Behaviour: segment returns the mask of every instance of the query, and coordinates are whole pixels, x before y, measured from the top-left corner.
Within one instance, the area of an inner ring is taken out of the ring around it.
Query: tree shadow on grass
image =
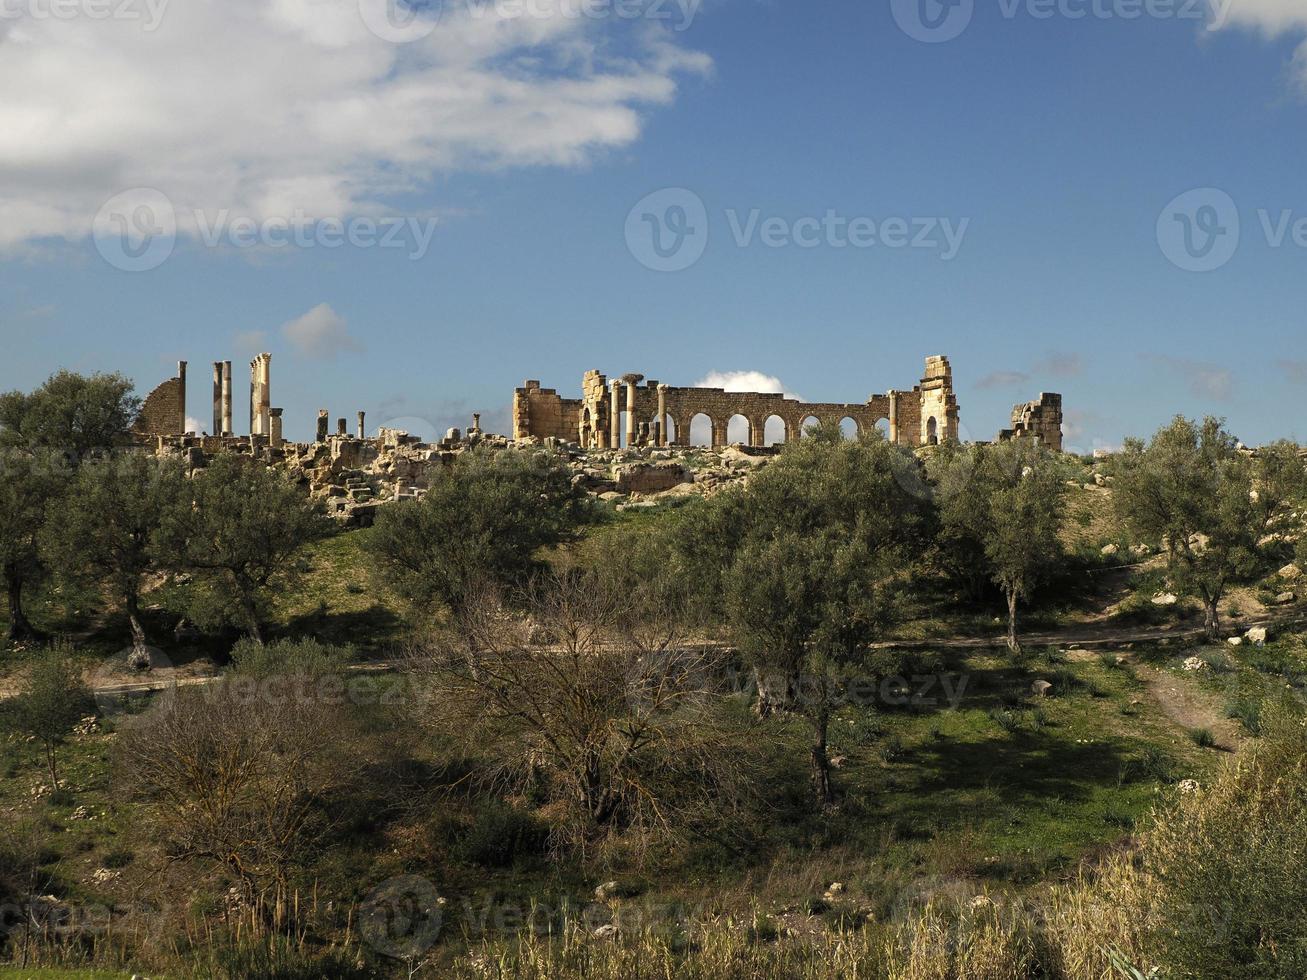
[[[403,620],[395,611],[376,601],[368,609],[334,613],[323,604],[313,611],[293,618],[276,628],[276,636],[311,636],[326,644],[353,646],[359,653],[374,656],[391,652],[397,644]]]

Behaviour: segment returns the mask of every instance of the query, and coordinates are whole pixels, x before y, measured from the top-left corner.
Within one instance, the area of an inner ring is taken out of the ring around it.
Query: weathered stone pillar
[[[357,414],[357,437],[361,440],[366,438],[365,412],[360,410]]]
[[[344,417],[337,419],[337,436],[342,437],[346,437],[348,433],[347,430],[347,421]]]
[[[325,409],[320,409],[318,414],[316,432],[316,441],[320,443],[326,441],[328,437],[329,423],[329,412]]]
[[[765,427],[767,423],[765,417],[760,420],[753,418],[749,419],[751,441],[750,442],[753,447],[764,447],[766,443]]]
[[[186,383],[187,361],[179,361],[177,377],[179,381],[178,392],[178,416],[180,420],[177,434],[185,434],[187,428],[186,421],[187,417],[186,408]]]
[[[271,353],[262,353],[260,357],[260,397],[259,408],[261,432],[266,435],[270,433],[270,412],[271,408],[270,393],[270,369]]]
[[[229,436],[233,434],[234,430],[233,413],[231,361],[223,361],[222,366],[222,417],[220,435]]]
[[[620,423],[620,403],[621,381],[616,379],[611,382],[610,403],[610,448],[615,449],[620,447],[621,438]]]
[[[722,447],[727,445],[729,420],[724,420],[712,419],[712,426],[711,447]]]
[[[636,411],[636,385],[634,381],[627,381],[626,386],[626,398],[627,420],[626,430],[628,447],[636,446],[636,436],[638,429],[638,421]]]
[[[222,367],[222,362],[213,362],[213,410],[211,434],[216,435],[223,434]]]
[[[283,408],[270,408],[269,413],[270,426],[269,427],[269,443],[271,448],[276,449],[281,448],[283,441]]]
[[[668,446],[667,431],[667,418],[666,399],[667,385],[659,384],[657,388],[657,445],[662,446]]]
[[[893,444],[898,444],[899,438],[897,413],[898,405],[898,394],[894,389],[890,389],[887,394],[889,402],[889,415],[888,419],[889,431],[889,441]]]

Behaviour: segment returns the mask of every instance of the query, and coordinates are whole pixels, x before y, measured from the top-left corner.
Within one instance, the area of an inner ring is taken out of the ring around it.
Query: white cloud
[[[782,393],[791,398],[801,401],[805,400],[802,396],[786,387],[778,377],[765,374],[759,371],[742,370],[744,371],[711,371],[701,379],[695,383],[695,387],[720,388],[730,392]]]
[[[432,178],[451,171],[533,165],[579,165],[607,149],[628,145],[640,135],[643,111],[673,100],[679,75],[709,70],[709,58],[682,48],[655,22],[564,16],[557,0],[535,0],[520,17],[515,4],[449,4],[433,32],[409,44],[391,44],[368,31],[357,0],[176,0],[165,5],[156,30],[145,31],[143,20],[35,17],[0,18],[0,248],[31,245],[44,238],[78,241],[88,235],[100,205],[127,188],[154,187],[172,200],[182,235],[196,233],[195,210],[257,220],[392,214],[387,199],[427,187]]]
[[[185,431],[190,432],[199,433],[207,431],[206,425],[194,417],[186,416],[185,423]]]
[[[1270,40],[1288,34],[1307,34],[1307,5],[1301,0],[1209,0],[1209,28],[1214,31],[1237,27],[1257,31]],[[1307,95],[1307,39],[1296,50],[1290,69],[1295,82],[1303,92]]]
[[[341,352],[358,351],[362,347],[348,333],[345,319],[333,310],[330,305],[322,303],[299,317],[284,324],[281,329],[283,335],[303,356],[311,358],[330,358]]]

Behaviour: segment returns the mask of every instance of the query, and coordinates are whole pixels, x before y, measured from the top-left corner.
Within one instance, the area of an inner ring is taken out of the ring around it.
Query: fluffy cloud
[[[800,395],[788,389],[779,378],[756,371],[711,371],[701,379],[695,383],[695,387],[721,388],[728,392],[782,393],[789,397],[802,401],[806,400]]]
[[[1208,26],[1215,31],[1239,28],[1254,30],[1271,39],[1287,35],[1307,35],[1307,5],[1300,0],[1209,0],[1211,14]],[[1291,68],[1295,83],[1307,95],[1307,41],[1303,41],[1296,51]]]
[[[360,350],[360,346],[348,333],[345,320],[328,305],[324,303],[282,326],[282,334],[303,356],[311,358],[330,358],[339,353]]]
[[[431,33],[405,45],[382,40],[366,23],[393,0],[137,0],[110,6],[140,11],[139,20],[0,16],[0,249],[49,239],[82,240],[105,201],[130,188],[157,188],[176,206],[178,232],[196,232],[195,211],[256,219],[333,218],[394,213],[387,200],[425,187],[433,177],[450,171],[532,165],[576,165],[638,138],[644,110],[673,100],[679,75],[709,69],[707,57],[685,50],[654,20],[600,20],[565,15],[564,0],[535,0],[530,4],[448,3]],[[159,12],[157,28],[147,31],[151,9]]]

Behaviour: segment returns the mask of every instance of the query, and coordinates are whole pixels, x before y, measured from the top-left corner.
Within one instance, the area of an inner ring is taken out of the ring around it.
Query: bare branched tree
[[[350,752],[350,714],[340,702],[316,696],[314,685],[287,678],[279,685],[252,678],[228,677],[206,689],[179,689],[169,693],[123,731],[118,744],[119,772],[173,859],[197,860],[236,879],[246,901],[276,928],[286,924],[284,902],[291,886],[291,876],[333,827],[331,797],[350,783],[356,764]]]
[[[543,796],[558,817],[555,824],[562,843],[582,846],[604,836],[632,830],[632,840],[651,841],[663,835],[677,838],[739,805],[748,786],[746,754],[740,750],[744,721],[732,720],[721,692],[726,655],[717,648],[691,642],[683,627],[684,617],[655,584],[646,588],[600,569],[553,571],[535,580],[515,608],[527,608],[529,615],[515,614],[494,587],[484,587],[450,627],[442,630],[417,654],[417,666],[430,680],[431,724],[461,747],[489,784],[504,792]]]

